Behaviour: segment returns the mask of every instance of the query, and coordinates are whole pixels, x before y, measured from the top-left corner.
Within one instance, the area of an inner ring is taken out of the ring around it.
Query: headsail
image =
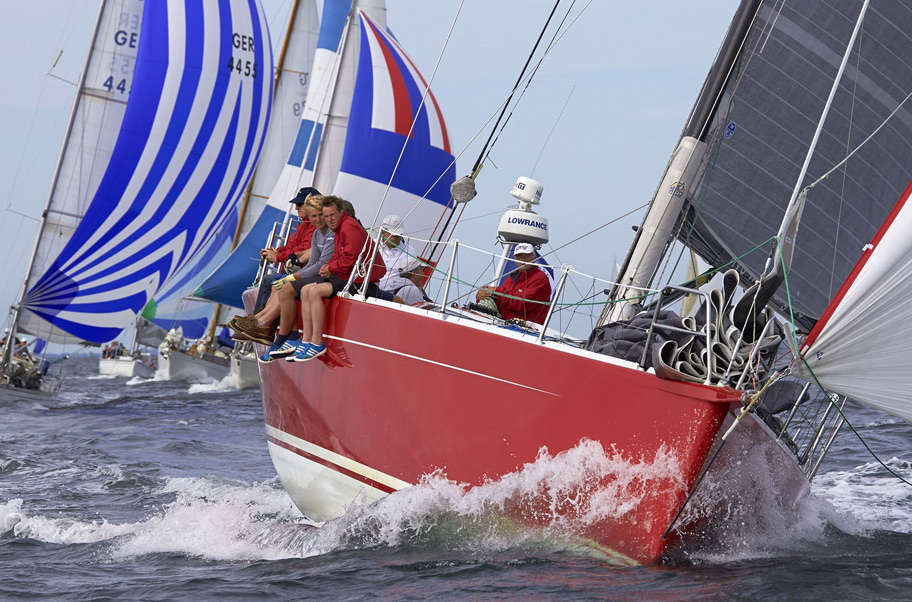
[[[455,163],[442,113],[433,95],[427,89],[427,83],[414,64],[390,33],[363,10],[360,14],[361,26],[361,51],[343,160],[334,193],[352,201],[366,226],[376,215],[393,213],[404,217],[408,234],[429,238],[445,213],[450,197],[449,189],[455,178]]]
[[[21,308],[19,328],[55,342],[105,342],[117,336],[165,283],[210,242],[231,215],[256,162],[270,112],[272,56],[264,15],[257,0],[182,1],[152,2],[127,0],[107,3],[78,96],[71,134],[64,148]]]
[[[909,350],[912,339],[912,306],[907,302],[912,294],[912,203],[908,202],[912,187],[910,183],[876,237],[865,248],[864,254],[813,331],[809,335],[801,351],[813,375],[800,362],[796,369],[806,378],[816,377],[827,389],[912,422],[912,373],[909,369]]]
[[[678,237],[716,267],[735,260],[743,275],[753,279],[763,272],[769,250],[740,257],[776,234],[817,123],[815,119],[826,99],[862,3],[761,3],[713,120],[702,139],[710,145],[701,180],[690,198],[690,213]],[[912,107],[903,106],[887,125],[848,162],[809,192],[787,285],[800,323],[807,329],[820,316],[855,263],[864,245],[872,238],[909,180],[912,161]],[[845,158],[881,124],[909,95],[912,78],[912,6],[897,0],[871,4],[806,176],[809,184]],[[777,296],[780,306],[786,307],[784,287]]]

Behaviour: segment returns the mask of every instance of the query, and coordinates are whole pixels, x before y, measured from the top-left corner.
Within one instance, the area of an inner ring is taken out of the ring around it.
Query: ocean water
[[[573,480],[580,465],[612,461],[599,446],[582,445],[565,456],[544,456],[502,483],[468,491],[437,473],[422,484],[368,506],[354,505],[345,516],[317,528],[297,511],[277,481],[267,450],[258,390],[239,392],[222,386],[96,377],[96,361],[85,357],[69,361],[60,409],[21,405],[0,409],[0,600],[429,600],[912,600],[912,488],[884,471],[847,428],[841,433],[814,484],[813,493],[797,510],[785,511],[769,500],[756,500],[732,511],[731,527],[718,542],[706,543],[659,567],[622,567],[562,535],[562,529],[522,530],[499,519],[496,509],[514,488],[542,479]],[[870,447],[899,474],[912,482],[912,426],[888,416],[853,406],[846,414]],[[629,499],[605,499],[608,504],[624,505]]]

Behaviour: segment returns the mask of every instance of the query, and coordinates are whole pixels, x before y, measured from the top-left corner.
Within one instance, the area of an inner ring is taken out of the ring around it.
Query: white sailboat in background
[[[271,78],[272,55],[263,10],[257,1],[221,0],[192,8],[184,1],[109,0],[102,2],[48,199],[22,290],[11,312],[9,342],[22,332],[56,343],[97,345],[115,339],[162,287],[208,244],[235,210],[263,143],[272,89]],[[0,399],[34,398],[35,393],[17,385],[14,372],[18,362],[12,343],[3,347]],[[38,387],[46,402],[53,402],[57,389],[47,380]]]

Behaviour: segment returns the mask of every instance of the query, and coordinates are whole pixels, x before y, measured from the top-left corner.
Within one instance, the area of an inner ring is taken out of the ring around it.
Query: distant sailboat
[[[38,236],[21,293],[12,311],[11,332],[34,334],[55,343],[99,344],[116,338],[161,287],[211,241],[235,209],[259,155],[270,110],[272,55],[263,10],[257,1],[221,0],[217,2],[120,0],[102,2]],[[16,398],[25,395],[11,380],[10,367],[15,364],[12,344],[3,346],[3,396]],[[41,389],[51,401],[55,393],[42,383]]]

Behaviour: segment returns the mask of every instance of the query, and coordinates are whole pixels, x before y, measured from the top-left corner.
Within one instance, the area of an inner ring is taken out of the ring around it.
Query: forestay
[[[71,134],[65,143],[36,252],[34,267],[21,305],[20,329],[56,342],[105,342],[117,336],[160,288],[208,243],[231,215],[255,165],[262,143],[272,89],[272,57],[264,15],[257,0],[172,0],[157,2],[131,0],[106,3],[76,103]]]
[[[754,249],[777,232],[862,2],[761,2],[710,129],[692,121],[687,130],[710,144],[701,178],[690,197],[690,212],[678,236],[714,266],[721,266]],[[912,173],[912,107],[904,106],[874,138],[827,179],[809,191],[788,279],[788,289],[798,323],[808,330],[820,316],[899,197]],[[869,8],[804,182],[808,185],[840,162],[878,127],[912,91],[912,6],[900,0],[874,0]],[[761,275],[770,246],[765,251],[748,255],[737,262],[743,281]],[[787,307],[786,292],[783,286],[776,297],[781,308]],[[753,10],[746,1],[741,10]]]

